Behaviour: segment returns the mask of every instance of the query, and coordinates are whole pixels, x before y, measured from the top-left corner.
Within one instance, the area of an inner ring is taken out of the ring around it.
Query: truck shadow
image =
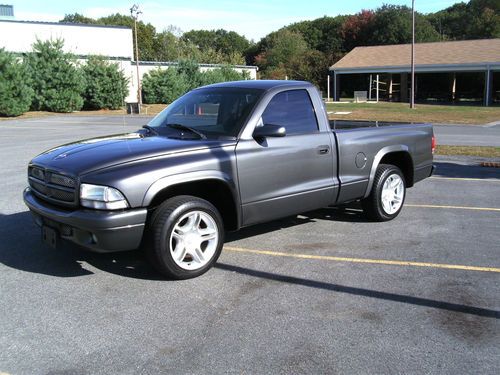
[[[9,267],[23,271],[44,274],[59,277],[73,277],[84,276],[93,274],[92,270],[84,268],[83,262],[103,271],[130,278],[153,280],[164,280],[165,278],[155,271],[146,260],[144,254],[139,250],[104,254],[100,254],[87,251],[71,243],[62,241],[58,249],[52,249],[42,244],[40,238],[40,229],[34,224],[30,213],[27,211],[8,215],[0,214],[0,262]],[[341,210],[327,208],[296,217],[289,218],[247,228],[239,232],[228,234],[226,242],[270,232],[311,222],[317,219],[346,220],[355,220],[350,215],[341,213],[333,215],[332,212]]]
[[[434,162],[435,168],[434,176],[438,177],[461,178],[468,178],[491,179],[500,179],[500,169],[491,167],[483,167],[479,165],[465,165],[449,162]]]
[[[72,244],[64,244],[61,249],[54,250],[47,248],[40,243],[39,230],[33,222],[29,212],[22,212],[9,215],[0,215],[0,235],[2,239],[0,246],[0,262],[8,267],[22,271],[48,275],[58,277],[76,277],[93,275],[93,271],[84,267],[84,263],[106,272],[130,278],[150,280],[166,280],[162,276],[155,272],[145,260],[143,254],[138,251],[125,252],[108,254],[96,254],[82,250]],[[341,285],[292,276],[281,275],[223,263],[218,263],[215,268],[221,270],[259,278],[332,291],[338,293],[342,293],[408,304],[428,307],[484,317],[500,319],[500,311],[465,305],[446,302],[405,295]],[[288,226],[297,225],[309,222],[324,215],[323,210],[319,210],[304,218],[287,219],[267,224],[267,232]],[[256,231],[264,232],[264,226],[256,226],[248,229],[247,235],[254,235]]]
[[[297,215],[274,221],[255,225],[243,228],[237,232],[231,232],[226,235],[226,242],[231,242],[254,236],[268,233],[308,223],[314,222],[318,220],[326,220],[336,222],[351,222],[355,223],[364,222],[370,222],[364,215],[359,203],[350,203],[352,204],[335,207],[327,207]]]
[[[420,306],[433,308],[482,317],[500,319],[500,311],[496,310],[454,303],[435,300],[407,295],[391,293],[336,284],[291,276],[283,275],[231,265],[223,263],[218,263],[215,267],[219,269],[244,275],[249,276],[312,288],[327,290],[334,292],[360,296]]]
[[[92,270],[84,268],[83,262],[87,263],[96,268],[107,272],[126,277],[151,280],[163,280],[164,278],[159,274],[147,263],[143,254],[139,251],[133,251],[104,254],[98,254],[84,250],[73,244],[62,241],[58,249],[52,249],[42,244],[40,238],[40,229],[34,224],[30,213],[26,211],[9,215],[0,215],[0,237],[2,241],[0,245],[0,262],[9,267],[23,271],[44,274],[59,277],[73,277],[84,276],[93,274]]]

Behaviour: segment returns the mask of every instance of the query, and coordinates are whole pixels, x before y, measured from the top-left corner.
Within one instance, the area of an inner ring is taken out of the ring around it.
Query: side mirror
[[[260,126],[255,128],[253,135],[255,138],[276,137],[283,137],[286,135],[286,131],[285,127],[277,125],[267,124],[266,125]]]

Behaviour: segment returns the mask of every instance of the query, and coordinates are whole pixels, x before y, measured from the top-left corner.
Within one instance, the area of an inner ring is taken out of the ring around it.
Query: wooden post
[[[340,75],[335,72],[334,73],[334,91],[333,100],[336,101],[340,101]]]
[[[452,76],[452,101],[454,102],[456,99],[456,73],[454,72]]]
[[[404,72],[402,74],[401,72],[400,85],[400,92],[401,102],[408,102],[408,74]]]
[[[327,79],[327,102],[331,101],[330,100],[330,74],[328,74]]]
[[[372,74],[370,74],[369,79],[369,85],[368,96],[368,100],[371,101],[372,97],[371,93],[372,85]]]
[[[392,101],[393,85],[393,75],[392,72],[389,76],[389,82],[388,93],[388,97],[389,101]]]

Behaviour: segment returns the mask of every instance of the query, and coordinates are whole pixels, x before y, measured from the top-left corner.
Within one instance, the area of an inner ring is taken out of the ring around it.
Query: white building
[[[137,102],[137,79],[136,66],[133,57],[133,38],[132,29],[128,27],[43,22],[27,21],[19,21],[8,19],[0,19],[0,47],[7,51],[20,54],[30,52],[36,40],[53,40],[60,39],[64,40],[64,50],[73,54],[83,63],[88,56],[99,55],[106,57],[110,62],[117,63],[129,80],[129,94],[125,101],[130,102]],[[166,69],[176,64],[171,62],[143,62],[139,61],[139,71],[140,77],[154,68]],[[256,79],[257,73],[257,66],[234,66],[235,70],[248,72],[251,79]],[[212,64],[200,64],[200,70],[216,69],[220,65]]]

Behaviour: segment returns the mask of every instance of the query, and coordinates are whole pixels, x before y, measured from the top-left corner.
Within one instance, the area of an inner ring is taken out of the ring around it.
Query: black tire
[[[406,182],[404,176],[399,168],[393,165],[380,164],[376,171],[372,188],[369,196],[361,201],[364,213],[372,221],[382,222],[391,220],[398,216],[402,209],[406,195]],[[403,196],[401,205],[397,211],[393,213],[387,213],[384,209],[382,203],[382,191],[384,184],[389,177],[394,174],[398,175],[401,179],[403,183]]]
[[[168,278],[177,280],[193,278],[201,275],[206,272],[214,265],[221,253],[224,241],[224,235],[223,222],[221,216],[216,208],[208,201],[192,196],[185,195],[171,198],[162,203],[152,214],[149,221],[146,234],[145,251],[150,262],[159,272]],[[171,244],[170,237],[178,220],[191,211],[201,211],[209,215],[217,225],[218,241],[215,252],[210,260],[201,268],[194,270],[188,270],[180,267],[173,258],[171,252]]]

